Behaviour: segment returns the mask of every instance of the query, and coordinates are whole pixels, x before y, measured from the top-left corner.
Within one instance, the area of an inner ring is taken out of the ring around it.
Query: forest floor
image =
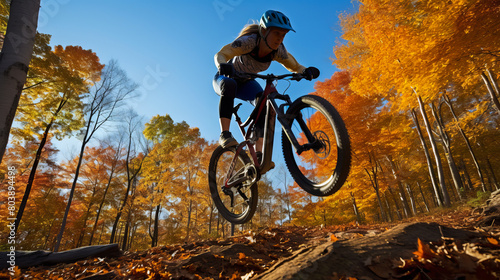
[[[315,227],[282,226],[246,232],[230,238],[200,241],[195,243],[161,246],[138,252],[125,252],[119,257],[91,258],[73,263],[18,269],[15,279],[79,279],[92,280],[115,279],[350,279],[482,279],[500,279],[500,217],[496,212],[493,216],[482,208],[478,210],[463,206],[457,208],[439,211],[432,214],[422,215],[396,223]],[[0,272],[0,279],[9,279],[6,269]]]

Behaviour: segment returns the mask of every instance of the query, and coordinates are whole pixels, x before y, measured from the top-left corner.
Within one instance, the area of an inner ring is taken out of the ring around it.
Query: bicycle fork
[[[319,150],[323,147],[321,142],[317,140],[317,139],[310,130],[305,121],[301,112],[298,112],[298,114],[291,116],[284,113],[284,106],[290,104],[284,104],[279,107],[277,115],[278,120],[282,126],[284,132],[288,139],[295,149],[297,154],[300,155],[305,151],[313,149],[315,152]],[[308,143],[302,145],[298,143],[297,138],[292,131],[291,124],[294,120],[296,120],[301,130],[306,138]],[[276,105],[276,103],[273,104]]]

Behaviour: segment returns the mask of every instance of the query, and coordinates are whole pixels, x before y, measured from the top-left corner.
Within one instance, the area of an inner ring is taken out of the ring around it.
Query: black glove
[[[232,77],[235,75],[235,71],[236,72],[234,67],[233,64],[229,63],[223,63],[219,64],[219,75],[223,75],[227,77]]]
[[[309,67],[305,69],[304,70],[302,73],[305,79],[311,81],[313,79],[317,78],[319,76],[320,72],[316,67]]]

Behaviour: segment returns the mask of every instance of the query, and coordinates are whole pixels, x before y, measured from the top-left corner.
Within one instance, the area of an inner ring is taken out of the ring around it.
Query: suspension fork
[[[298,155],[305,151],[312,149],[318,149],[318,142],[315,136],[311,132],[305,121],[301,112],[294,116],[291,116],[284,113],[284,106],[291,104],[282,104],[277,111],[277,117],[288,139],[294,147]],[[298,142],[296,137],[291,129],[291,123],[296,120],[307,139],[309,142],[301,146]],[[272,101],[276,104],[274,100]]]

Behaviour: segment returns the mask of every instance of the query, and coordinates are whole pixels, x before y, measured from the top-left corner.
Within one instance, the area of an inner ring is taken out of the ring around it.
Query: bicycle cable
[[[290,88],[291,84],[291,80],[289,79],[285,79],[288,83],[288,87],[284,90],[282,94],[285,95],[287,90]]]

